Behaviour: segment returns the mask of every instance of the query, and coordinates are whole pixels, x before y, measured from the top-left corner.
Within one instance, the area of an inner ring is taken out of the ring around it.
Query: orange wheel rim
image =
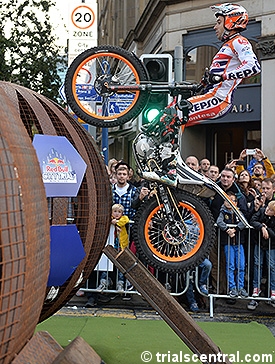
[[[149,215],[146,220],[144,229],[145,233],[145,239],[148,247],[151,251],[158,259],[170,262],[180,262],[185,261],[195,255],[202,245],[204,237],[204,224],[200,216],[194,208],[194,207],[183,202],[179,202],[178,209],[180,216],[176,211],[173,222],[167,222],[165,218],[165,211],[163,205],[157,206]]]
[[[109,116],[99,115],[95,109],[93,112],[91,112],[85,108],[85,113],[89,115],[98,119],[109,121],[107,120],[111,121],[126,114],[133,108],[137,101],[140,93],[140,91],[132,91],[124,94],[129,94],[134,95],[134,97],[129,105],[122,111],[116,114],[113,114]],[[77,79],[79,73],[82,68],[90,61],[96,58],[98,58],[98,54],[94,54],[82,61],[79,65],[74,73],[72,80],[72,92],[75,100],[80,109],[84,111],[84,107],[78,97],[76,89]],[[115,58],[120,61],[127,65],[133,74],[135,82],[135,84],[140,84],[139,76],[136,70],[132,64],[126,59],[122,56],[113,53],[105,52],[100,53],[100,57],[108,57]]]

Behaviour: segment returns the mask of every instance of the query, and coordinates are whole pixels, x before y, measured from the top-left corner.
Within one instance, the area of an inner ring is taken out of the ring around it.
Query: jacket
[[[227,192],[231,191],[235,193],[237,197],[238,201],[238,207],[245,217],[248,218],[248,209],[246,199],[244,195],[242,194],[240,189],[235,182],[234,182],[231,187],[226,190],[225,192]],[[215,220],[216,221],[219,215],[219,213],[224,201],[223,197],[221,196],[217,193],[212,200],[210,198],[209,205],[209,206]],[[220,181],[216,183],[222,188],[221,182]]]
[[[129,238],[126,225],[128,224],[130,220],[129,220],[128,216],[124,215],[123,214],[116,224],[116,226],[120,228],[120,232],[118,233],[117,234],[119,240],[119,244],[121,249],[125,249],[128,246],[129,242]]]
[[[221,245],[227,245],[229,240],[230,241],[230,245],[243,244],[245,243],[245,231],[243,231],[245,227],[245,226],[242,221],[239,221],[236,215],[233,211],[228,209],[223,205],[222,206],[219,215],[217,219],[217,225],[220,229],[221,230],[220,235],[220,239]],[[231,238],[228,236],[227,231],[233,224],[236,225],[235,230],[236,228],[236,232],[235,237]]]
[[[266,157],[261,161],[265,169],[265,176],[260,176],[261,179],[268,178],[270,178],[275,172],[272,164],[270,160]],[[250,163],[247,169],[248,169],[253,179],[254,178],[258,178],[254,175],[253,174],[253,169],[254,165],[258,162],[257,160],[253,158]],[[243,169],[244,171],[244,166],[242,165],[237,165],[236,168],[236,173],[239,174]]]
[[[130,220],[132,220],[134,216],[136,211],[132,206],[132,201],[135,195],[136,189],[137,189],[134,185],[130,184],[128,184],[127,192],[120,196],[117,192],[116,189],[116,184],[112,187],[113,197],[113,203],[116,204],[121,204],[124,208],[124,214],[128,216]]]
[[[250,223],[255,229],[255,230],[260,231],[260,245],[262,249],[267,250],[268,250],[269,246],[269,239],[264,239],[263,235],[262,234],[261,229],[264,223],[267,227],[267,230],[269,234],[271,246],[271,249],[275,249],[275,216],[269,216],[265,215],[265,211],[266,207],[261,207],[257,212],[253,214],[251,218]]]

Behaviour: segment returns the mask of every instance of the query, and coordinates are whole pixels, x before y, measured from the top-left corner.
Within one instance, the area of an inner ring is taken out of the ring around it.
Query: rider
[[[245,8],[236,4],[225,3],[211,6],[211,10],[215,11],[216,21],[214,28],[218,39],[223,42],[222,46],[213,59],[208,73],[202,78],[202,83],[206,85],[205,93],[197,96],[191,97],[187,100],[191,103],[183,105],[184,118],[179,118],[179,112],[172,120],[173,125],[184,125],[188,121],[187,126],[192,126],[197,124],[206,119],[214,119],[222,116],[229,112],[232,106],[232,102],[233,92],[243,79],[256,75],[261,71],[260,65],[249,41],[239,33],[245,30],[248,22],[248,14]],[[157,180],[175,186],[177,182],[174,174],[149,172],[143,172],[143,177],[152,180]],[[171,129],[170,124],[165,124],[164,138],[163,142],[167,142],[167,130]],[[170,157],[176,154],[175,147],[171,146],[171,150]],[[170,120],[169,118],[162,117],[160,122],[165,123],[165,119]],[[189,112],[188,118],[185,114]],[[155,127],[152,136],[156,131]]]

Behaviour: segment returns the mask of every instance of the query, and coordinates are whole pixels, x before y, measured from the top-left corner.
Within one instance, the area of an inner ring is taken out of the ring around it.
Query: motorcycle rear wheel
[[[197,266],[208,256],[216,238],[213,215],[205,203],[199,198],[184,191],[172,192],[177,207],[173,206],[173,221],[169,221],[163,205],[159,205],[156,198],[151,198],[147,201],[143,203],[136,213],[133,229],[133,237],[140,257],[145,259],[148,264],[162,271],[170,273],[184,272],[193,269]]]
[[[148,101],[148,91],[130,90],[125,90],[117,92],[113,92],[108,90],[104,85],[117,86],[133,86],[141,84],[142,81],[148,81],[147,73],[143,64],[134,54],[119,47],[106,45],[92,48],[85,51],[75,58],[71,64],[67,72],[65,82],[65,93],[67,101],[70,107],[79,118],[86,123],[99,127],[115,127],[123,124],[138,116]]]

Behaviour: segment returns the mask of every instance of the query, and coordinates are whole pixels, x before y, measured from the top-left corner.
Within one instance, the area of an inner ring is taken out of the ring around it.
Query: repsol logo
[[[229,80],[235,79],[246,78],[258,73],[259,71],[258,67],[254,66],[253,67],[252,69],[248,69],[236,72],[235,74],[233,73],[228,73],[227,75],[227,79],[231,79]]]
[[[213,97],[213,98],[206,100],[201,101],[196,103],[193,103],[193,108],[192,106],[191,112],[195,112],[210,108],[216,106],[222,102],[223,100],[217,97]]]

